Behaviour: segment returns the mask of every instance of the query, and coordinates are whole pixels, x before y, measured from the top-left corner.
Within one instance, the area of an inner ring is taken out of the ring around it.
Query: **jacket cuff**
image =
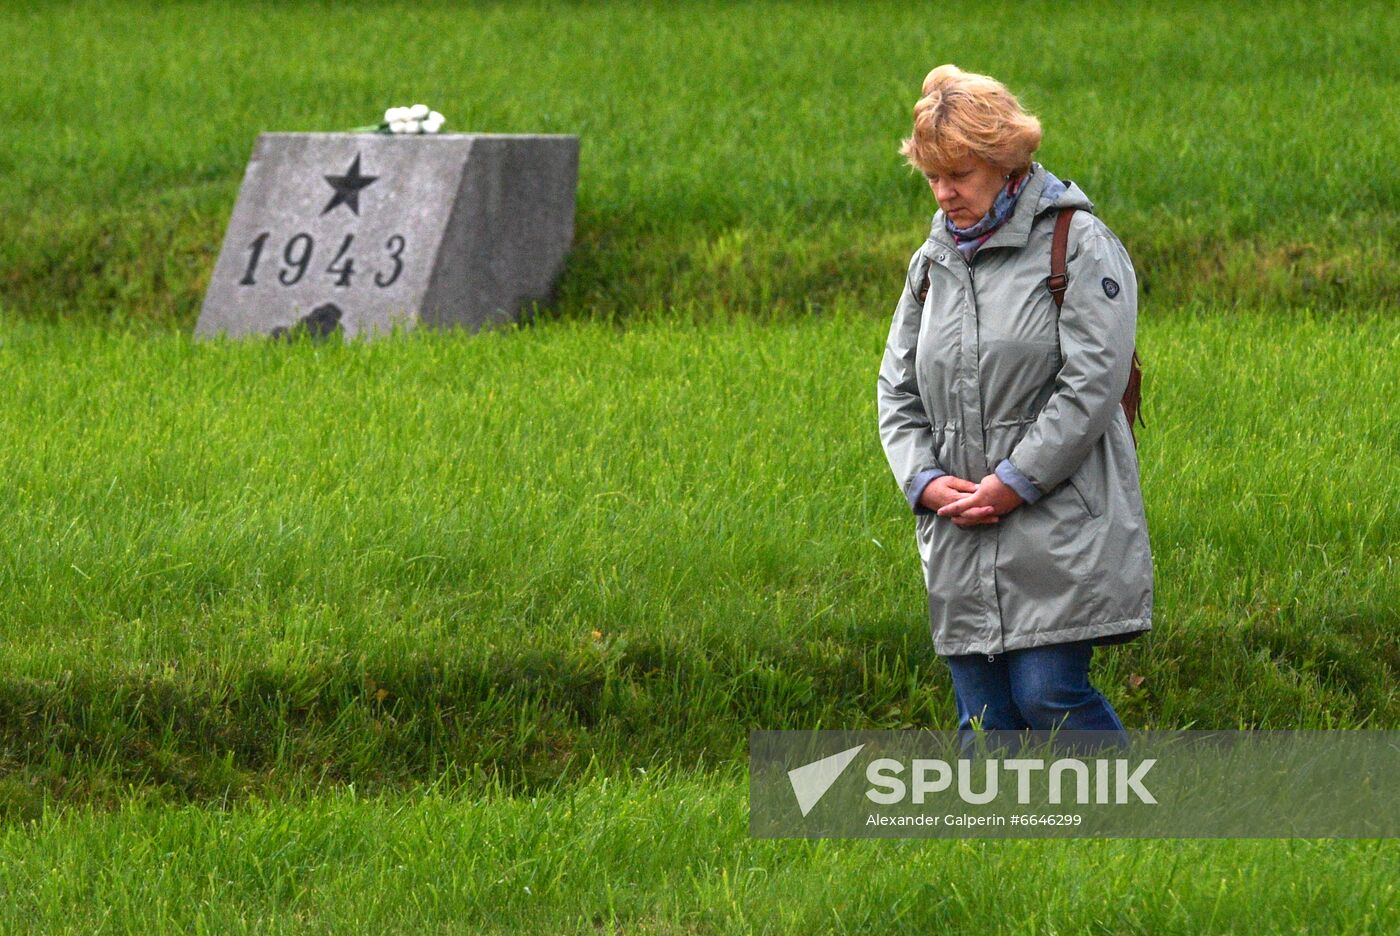
[[[930,482],[947,472],[937,468],[931,468],[916,474],[910,483],[906,495],[915,515],[930,514],[937,512],[920,505],[919,500],[924,490]]]
[[[1018,469],[1012,463],[1009,458],[1004,458],[996,467],[995,474],[1003,483],[1010,487],[1028,503],[1034,503],[1043,495],[1027,477]]]

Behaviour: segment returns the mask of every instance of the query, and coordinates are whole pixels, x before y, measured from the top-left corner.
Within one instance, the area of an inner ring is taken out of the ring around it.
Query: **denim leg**
[[[960,745],[964,752],[969,752],[977,740],[972,720],[977,716],[980,727],[988,731],[1016,731],[1030,727],[1014,701],[1006,654],[997,655],[991,662],[986,654],[945,656],[951,671],[959,720],[958,724]]]
[[[1092,642],[1085,640],[1012,651],[1005,654],[1014,703],[1034,730],[1093,731],[1113,733],[1113,737],[1104,739],[1110,743],[1125,744],[1128,737],[1123,724],[1107,699],[1089,683],[1088,676],[1093,650]]]

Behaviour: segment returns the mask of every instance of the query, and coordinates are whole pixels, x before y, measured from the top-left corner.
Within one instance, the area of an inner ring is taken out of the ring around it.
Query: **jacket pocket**
[[[1104,507],[1101,491],[1097,489],[1086,475],[1086,469],[1093,470],[1094,457],[1092,453],[1068,478],[1067,482],[1090,517],[1096,519],[1102,516]]]

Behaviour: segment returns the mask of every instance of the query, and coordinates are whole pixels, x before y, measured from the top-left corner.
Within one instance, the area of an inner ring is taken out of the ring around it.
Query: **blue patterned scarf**
[[[992,236],[999,227],[1012,213],[1019,195],[1030,176],[1029,171],[1009,180],[997,196],[990,210],[976,224],[964,229],[957,228],[945,214],[945,226],[964,258],[969,261],[981,245]]]

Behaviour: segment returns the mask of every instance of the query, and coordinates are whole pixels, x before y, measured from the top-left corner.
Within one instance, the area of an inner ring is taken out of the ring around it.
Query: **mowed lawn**
[[[1400,328],[1397,21],[1385,4],[991,4],[959,9],[900,4],[39,4],[0,11],[8,110],[0,160],[0,929],[52,931],[1011,932],[1390,932],[1400,927],[1400,851],[1389,841],[768,841],[748,837],[745,756],[750,728],[953,727],[948,670],[931,649],[912,520],[879,450],[874,377],[908,257],[926,233],[932,200],[895,154],[921,76],[943,60],[1003,77],[1045,121],[1044,164],[1083,187],[1132,252],[1144,290],[1137,342],[1146,372],[1139,454],[1157,579],[1152,635],[1096,654],[1094,678],[1132,728],[1388,728],[1399,726]],[[257,131],[345,129],[419,99],[448,114],[449,130],[582,134],[577,242],[557,305],[529,326],[485,335],[410,333],[372,344],[193,343],[189,335]]]
[[[374,122],[389,105],[423,101],[447,115],[446,132],[576,132],[581,138],[577,237],[556,316],[610,320],[675,309],[704,318],[785,318],[851,301],[880,310],[934,211],[926,184],[897,154],[923,75],[943,61],[1007,81],[1045,125],[1040,160],[1061,178],[1076,180],[1133,253],[1146,297],[1171,304],[1194,298],[1230,305],[1285,304],[1328,308],[1400,304],[1400,177],[1392,168],[1400,129],[1400,22],[1387,2],[1269,4],[1061,2],[990,3],[957,10],[906,3],[203,3],[93,2],[8,5],[0,16],[6,112],[0,159],[0,300],[26,316],[192,327],[255,138],[259,131],[341,130]]]
[[[0,346],[23,363],[0,393],[4,579],[0,695],[7,777],[0,784],[10,821],[5,888],[77,930],[98,917],[69,917],[67,900],[96,887],[121,925],[310,926],[405,918],[568,929],[603,920],[652,931],[830,928],[897,932],[910,923],[968,922],[999,908],[998,925],[1192,931],[1279,910],[1302,926],[1367,928],[1396,909],[1396,850],[1387,843],[759,843],[746,839],[742,767],[750,728],[954,726],[949,678],[930,648],[911,520],[883,461],[874,427],[873,381],[885,323],[834,314],[791,324],[551,324],[477,337],[419,332],[369,345],[194,344],[186,335],[124,337],[86,326],[6,326]],[[1394,727],[1397,624],[1395,414],[1357,401],[1400,393],[1396,336],[1389,317],[1186,310],[1146,321],[1139,344],[1151,378],[1140,452],[1158,576],[1153,636],[1100,654],[1095,677],[1132,727]],[[1010,895],[992,900],[977,869],[1003,881],[1026,864]],[[603,795],[614,806],[578,821],[564,804]],[[383,835],[385,854],[364,866],[355,857]],[[652,785],[632,798],[616,788],[652,773]]]
[[[745,780],[741,767],[699,774],[655,772],[599,777],[538,796],[467,801],[437,793],[380,800],[344,788],[294,803],[250,803],[233,810],[136,808],[45,824],[43,831],[0,830],[0,923],[6,930],[255,933],[309,932],[572,933],[1152,933],[1390,933],[1400,913],[1397,849],[1384,840],[773,840],[748,836]]]

